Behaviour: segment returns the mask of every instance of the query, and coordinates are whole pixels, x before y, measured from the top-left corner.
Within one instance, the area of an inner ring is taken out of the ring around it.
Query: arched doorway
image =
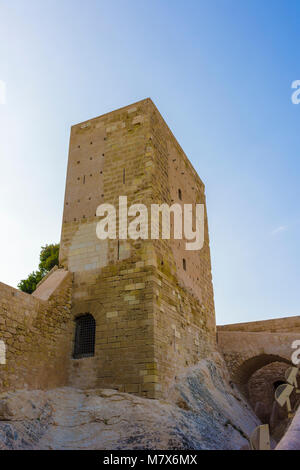
[[[274,439],[278,440],[283,436],[289,421],[286,407],[280,407],[275,399],[275,391],[279,385],[286,383],[285,373],[288,368],[292,366],[291,362],[286,359],[279,356],[263,354],[249,359],[244,362],[237,371],[234,379],[241,390],[248,399],[254,411],[263,424],[269,424],[271,433]],[[296,409],[298,405],[298,396],[295,391],[290,396],[292,408]]]

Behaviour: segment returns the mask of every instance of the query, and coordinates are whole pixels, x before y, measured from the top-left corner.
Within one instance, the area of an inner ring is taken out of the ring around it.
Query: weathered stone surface
[[[10,392],[0,395],[0,421],[12,421],[33,420],[37,420],[40,418],[44,408],[47,404],[47,399],[45,395],[39,391],[31,391],[23,390],[17,393]]]
[[[247,437],[259,423],[256,417],[237,390],[228,385],[226,369],[220,356],[215,354],[211,359],[201,361],[198,365],[188,369],[185,375],[177,378],[177,382],[170,391],[168,401],[152,400],[112,390],[104,389],[83,390],[71,388],[61,388],[49,391],[17,392],[0,396],[0,413],[7,422],[0,422],[0,448],[5,449],[174,449],[239,449],[247,444]]]
[[[218,347],[225,359],[228,368],[231,374],[232,380],[243,388],[247,383],[252,374],[261,368],[274,362],[281,362],[292,365],[293,343],[300,340],[300,316],[254,322],[217,326]]]
[[[269,424],[272,437],[278,442],[284,434],[289,424],[286,407],[281,408],[275,401],[275,391],[279,384],[286,382],[285,371],[292,366],[292,355],[295,350],[292,346],[295,341],[300,339],[300,316],[285,318],[220,326],[217,327],[218,335],[218,346],[224,357],[232,380],[247,397],[256,413],[263,423]],[[298,396],[294,390],[290,398],[292,410],[298,409],[299,401]]]
[[[204,185],[152,101],[147,99],[139,102],[93,119],[85,123],[72,126],[71,131],[60,254],[60,264],[74,274],[72,297],[72,320],[88,311],[96,320],[96,342],[95,355],[92,359],[70,360],[69,386],[117,388],[122,392],[134,393],[151,398],[163,398],[178,372],[204,358],[215,349],[215,318],[207,216],[205,210],[205,240],[202,250],[190,251],[185,249],[185,239],[177,241],[171,233],[171,240],[153,239],[116,239],[98,240],[95,228],[100,219],[96,214],[100,203],[110,203],[118,210],[119,196],[127,196],[129,205],[143,203],[151,215],[151,204],[185,204],[206,203]]]
[[[293,420],[286,433],[277,446],[276,445],[276,450],[300,450],[300,408],[299,408]]]
[[[0,283],[0,338],[5,344],[6,354],[5,363],[0,365],[0,392],[6,390],[45,388],[57,387],[66,384],[68,379],[68,361],[71,354],[73,331],[71,321],[71,302],[72,274],[62,269],[57,269],[50,273],[46,280],[38,287],[36,296],[27,294],[4,284]]]
[[[39,284],[36,289],[32,294],[32,296],[42,300],[48,300],[63,283],[70,276],[69,272],[63,269],[59,269],[55,266],[56,269],[53,269],[50,275],[45,277]]]

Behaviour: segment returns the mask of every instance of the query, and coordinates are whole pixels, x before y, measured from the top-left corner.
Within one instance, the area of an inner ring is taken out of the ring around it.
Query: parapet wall
[[[0,365],[0,391],[26,388],[30,389],[49,388],[67,384],[67,377],[68,357],[70,353],[71,342],[70,313],[71,302],[70,302],[72,278],[70,273],[65,272],[58,283],[53,286],[53,290],[47,301],[36,296],[27,294],[4,284],[0,282],[0,340],[4,341],[6,348],[6,364]]]
[[[289,332],[291,333],[296,332],[300,332],[300,316],[295,316],[291,317],[287,317],[260,321],[248,322],[232,324],[217,326],[217,330],[220,332],[227,331],[262,332],[264,331],[269,333],[278,332]]]

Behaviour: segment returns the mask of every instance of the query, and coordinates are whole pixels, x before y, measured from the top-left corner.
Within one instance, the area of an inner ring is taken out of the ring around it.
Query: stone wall
[[[286,317],[274,319],[258,321],[239,323],[223,325],[218,325],[217,329],[219,333],[225,331],[264,332],[274,333],[277,332],[300,332],[300,316],[294,316],[292,317]]]
[[[0,339],[4,341],[6,346],[6,364],[0,365],[0,391],[26,388],[31,389],[45,388],[46,389],[66,384],[68,373],[68,358],[70,354],[71,335],[70,320],[71,275],[67,272],[60,283],[46,301],[15,289],[4,284],[0,283]]]
[[[71,359],[69,383],[88,387],[92,386],[113,387],[123,391],[153,397],[157,397],[167,393],[167,389],[179,368],[196,362],[211,350],[215,339],[215,323],[207,222],[205,228],[205,247],[198,253],[185,251],[177,240],[110,240],[100,241],[96,235],[96,225],[99,219],[96,215],[97,205],[108,202],[118,208],[119,195],[128,197],[128,206],[134,203],[146,204],[150,214],[150,204],[177,201],[179,183],[182,196],[182,203],[205,202],[204,186],[152,102],[148,99],[72,127],[62,230],[60,260],[64,267],[74,273],[73,303],[72,318],[91,312],[96,321],[96,349],[94,358]],[[186,270],[183,269],[183,256],[186,260]]]
[[[280,362],[291,365],[292,354],[295,350],[292,347],[293,342],[300,339],[300,316],[285,318],[221,326],[217,327],[218,346],[224,357],[231,374],[232,380],[236,383],[240,385],[245,392],[247,391],[247,384],[252,374],[271,363]]]
[[[300,340],[300,333],[279,332],[275,333],[264,332],[226,331],[218,331],[218,346],[224,357],[231,374],[232,380],[237,383],[242,384],[246,384],[253,373],[257,370],[266,365],[275,361],[280,361],[291,365],[291,357],[293,352],[292,343],[296,340]]]
[[[152,378],[154,355],[153,300],[153,265],[151,245],[145,241],[137,240],[99,240],[96,235],[96,225],[100,218],[95,217],[97,206],[102,203],[109,203],[117,207],[119,195],[128,196],[128,206],[135,202],[148,203],[151,189],[149,178],[148,165],[151,160],[145,153],[146,135],[148,131],[145,114],[148,102],[143,102],[136,106],[126,107],[82,124],[74,126],[71,131],[69,159],[62,232],[60,259],[62,264],[74,274],[73,303],[72,314],[74,318],[88,312],[92,314],[96,321],[96,339],[95,356],[91,358],[71,359],[69,384],[87,387],[96,386],[117,388],[122,391],[154,397],[154,385]]]
[[[146,150],[152,155],[153,163],[153,183],[152,202],[156,203],[179,204],[205,204],[205,222],[204,245],[200,251],[187,251],[185,245],[187,239],[177,240],[154,240],[153,245],[156,258],[156,278],[154,294],[154,323],[155,357],[157,365],[157,383],[166,391],[176,378],[177,374],[186,367],[195,364],[201,359],[206,357],[216,347],[215,342],[216,335],[213,288],[212,281],[208,226],[206,210],[205,190],[204,185],[163,119],[154,105],[151,109],[150,132]]]

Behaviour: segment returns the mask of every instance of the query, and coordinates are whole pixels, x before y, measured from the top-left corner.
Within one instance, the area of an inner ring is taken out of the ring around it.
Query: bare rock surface
[[[299,407],[297,412],[286,432],[285,434],[276,447],[276,450],[300,450],[300,407]]]
[[[167,401],[146,399],[114,390],[100,389],[84,390],[67,387],[46,391],[24,391],[10,392],[0,395],[0,449],[193,449],[238,449],[247,446],[249,436],[260,422],[238,391],[230,385],[225,365],[220,355],[216,353],[206,360],[202,360],[195,366],[186,370],[184,374],[177,377],[176,382],[170,390]]]

